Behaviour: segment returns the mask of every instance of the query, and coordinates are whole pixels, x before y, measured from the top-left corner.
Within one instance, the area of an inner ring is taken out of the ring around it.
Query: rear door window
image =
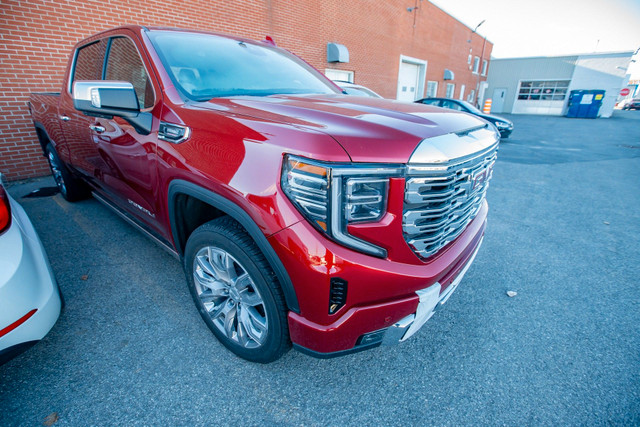
[[[154,92],[150,80],[137,49],[134,43],[129,39],[125,37],[117,37],[112,39],[111,45],[109,49],[106,68],[105,80],[114,80],[130,82],[134,88],[141,108],[148,108],[154,106]]]

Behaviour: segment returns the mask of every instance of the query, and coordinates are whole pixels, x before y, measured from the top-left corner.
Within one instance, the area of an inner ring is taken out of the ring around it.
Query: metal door
[[[418,87],[419,65],[406,62],[401,62],[398,83],[397,100],[411,102],[415,101],[418,96]]]
[[[100,170],[98,179],[102,182],[110,200],[154,230],[159,232],[163,229],[156,217],[158,206],[157,165],[156,148],[157,140],[154,133],[147,135],[141,134],[130,124],[122,118],[116,117],[111,119],[97,118],[92,133],[92,143],[97,149],[104,163],[104,167]],[[105,63],[105,81],[126,81],[134,86],[141,110],[154,112],[155,100],[155,93],[153,80],[133,38],[117,35],[111,39]]]
[[[96,117],[90,117],[75,109],[71,91],[73,82],[87,80],[94,81],[102,79],[102,71],[107,43],[106,38],[88,44],[78,49],[75,55],[75,61],[72,69],[71,84],[60,93],[59,115],[66,145],[69,153],[69,161],[75,170],[81,173],[98,188],[102,188],[102,183],[95,179],[97,172],[106,167],[96,147],[92,142],[92,135],[91,126],[95,125]]]
[[[507,88],[494,88],[491,110],[492,113],[503,113],[504,104],[506,96]]]

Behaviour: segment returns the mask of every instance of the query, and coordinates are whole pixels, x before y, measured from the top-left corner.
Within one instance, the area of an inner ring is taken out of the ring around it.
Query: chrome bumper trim
[[[420,299],[416,312],[403,318],[387,329],[382,340],[382,345],[394,345],[406,340],[416,333],[433,315],[438,308],[446,302],[457,288],[473,262],[483,242],[484,236],[463,268],[453,281],[442,294],[440,294],[441,284],[437,282],[430,287],[416,291],[416,293]]]

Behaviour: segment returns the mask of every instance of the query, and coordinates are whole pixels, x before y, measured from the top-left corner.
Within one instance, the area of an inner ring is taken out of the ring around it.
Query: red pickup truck
[[[500,140],[494,128],[482,120],[466,114],[417,104],[344,95],[338,87],[302,60],[268,41],[260,42],[205,32],[128,26],[99,33],[75,45],[59,94],[32,94],[29,105],[39,140],[61,194],[70,202],[92,195],[181,260],[196,307],[212,332],[229,350],[248,360],[270,363],[292,346],[316,357],[329,357],[402,341],[414,334],[449,297],[472,262],[483,239],[488,208],[485,197]]]

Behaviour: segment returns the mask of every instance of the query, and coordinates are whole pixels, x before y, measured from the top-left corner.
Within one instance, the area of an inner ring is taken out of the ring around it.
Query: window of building
[[[459,100],[464,100],[464,96],[465,88],[466,88],[464,84],[462,84],[460,88]]]
[[[341,70],[329,69],[325,69],[325,75],[330,79],[336,81],[344,81],[354,83],[354,71]]]
[[[483,60],[482,71],[481,75],[484,76],[488,75],[487,74],[488,61],[487,60]]]
[[[428,81],[427,84],[427,97],[436,97],[437,95],[438,82],[432,81]]]
[[[456,95],[454,95],[455,88],[455,84],[451,83],[447,83],[446,88],[446,97],[448,98],[452,98]]]
[[[468,56],[468,64],[470,65],[472,60],[472,56],[470,53]]]
[[[479,66],[480,58],[476,56],[475,58],[474,56],[473,73],[476,74],[477,74],[479,70]]]
[[[469,94],[467,98],[467,101],[473,103],[475,100],[475,89],[472,89]]]
[[[72,81],[93,80],[93,81],[102,79],[102,71],[104,58],[104,54],[106,49],[106,41],[101,40],[78,49]]]
[[[153,106],[154,102],[153,88],[142,61],[134,44],[130,39],[123,37],[112,38],[112,40],[108,55],[105,76],[105,80],[117,80],[129,82],[133,85],[141,108],[148,108]]]
[[[550,100],[561,101],[565,99],[570,80],[553,81],[549,81],[523,81],[521,82],[518,94],[518,100]]]

